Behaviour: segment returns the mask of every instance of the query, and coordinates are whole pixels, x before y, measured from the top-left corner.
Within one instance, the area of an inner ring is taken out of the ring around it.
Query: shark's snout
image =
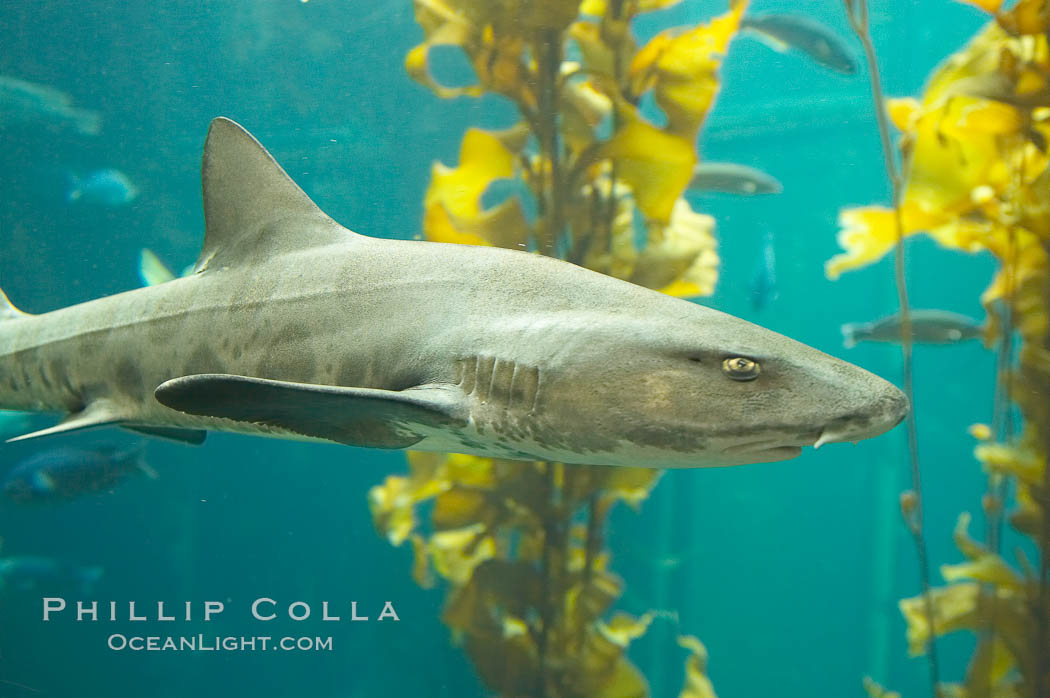
[[[847,414],[833,418],[822,429],[813,446],[819,448],[826,443],[845,442],[856,442],[879,435],[898,425],[905,417],[909,409],[908,399],[902,391],[880,379],[883,385],[860,405],[858,409]]]

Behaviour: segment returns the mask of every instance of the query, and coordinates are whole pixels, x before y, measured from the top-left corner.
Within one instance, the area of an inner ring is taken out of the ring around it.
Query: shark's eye
[[[743,357],[731,357],[723,360],[722,367],[727,376],[734,380],[741,381],[748,381],[756,379],[761,371],[760,365],[756,362],[750,359]]]

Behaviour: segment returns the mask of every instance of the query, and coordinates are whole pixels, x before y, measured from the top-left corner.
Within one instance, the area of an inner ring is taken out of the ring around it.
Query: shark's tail
[[[841,329],[843,336],[843,343],[845,348],[853,348],[858,342],[859,325],[855,323],[849,323],[841,325]]]

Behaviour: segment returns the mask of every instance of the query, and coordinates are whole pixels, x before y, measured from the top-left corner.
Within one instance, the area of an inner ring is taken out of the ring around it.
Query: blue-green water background
[[[0,73],[60,88],[105,116],[98,138],[17,126],[0,131],[0,284],[17,305],[37,313],[136,287],[138,250],[148,246],[176,268],[194,261],[202,236],[198,165],[209,119],[225,114],[251,129],[323,209],[351,229],[373,236],[412,237],[420,231],[421,201],[433,160],[455,164],[460,136],[469,125],[507,126],[511,111],[497,99],[441,101],[405,76],[402,57],[421,37],[408,0],[246,0],[193,3],[158,0],[152,2],[4,3],[0,7]],[[402,454],[213,434],[201,449],[151,441],[147,453],[161,478],[135,480],[114,492],[51,508],[0,504],[3,555],[45,555],[106,568],[94,597],[103,600],[229,600],[225,614],[208,624],[41,622],[40,593],[6,589],[0,597],[0,695],[93,696],[468,696],[485,694],[439,618],[443,592],[421,590],[410,580],[411,551],[393,548],[375,534],[366,503],[367,488],[405,467]],[[607,539],[627,591],[619,607],[637,614],[652,607],[678,612],[679,624],[661,619],[630,651],[660,697],[677,694],[685,654],[674,641],[677,632],[696,634],[709,646],[711,678],[721,696],[859,696],[865,673],[911,696],[929,695],[924,661],[908,659],[896,599],[918,591],[913,549],[898,514],[897,497],[908,481],[901,429],[857,446],[835,445],[784,463],[668,473],[641,512],[617,512]],[[723,267],[718,291],[703,303],[758,322],[900,382],[900,361],[894,347],[871,345],[842,349],[839,324],[886,315],[896,308],[889,260],[829,283],[821,266],[834,252],[839,208],[888,200],[866,74],[833,75],[797,54],[781,55],[753,40],[735,42],[724,67],[724,89],[700,137],[702,157],[745,163],[766,170],[784,182],[784,194],[766,198],[694,197],[693,205],[717,217]],[[983,482],[965,427],[991,417],[993,355],[973,343],[916,350],[916,386],[931,557],[936,564],[959,560],[949,535],[960,510],[978,511]],[[950,0],[872,2],[872,28],[889,94],[916,95],[929,71],[983,24],[980,12]],[[909,277],[915,306],[944,308],[982,317],[977,298],[994,270],[990,259],[947,252],[918,240],[910,245]],[[334,652],[132,653],[105,649],[109,633],[334,636]],[[400,623],[254,622],[245,608],[257,596],[345,605],[352,598],[372,618],[386,599],[395,602]],[[124,170],[143,193],[127,207],[69,206],[54,173],[101,168]],[[758,314],[749,306],[748,287],[764,232],[775,234],[780,298]],[[642,37],[723,11],[725,3],[688,0],[636,23]],[[753,11],[807,11],[852,40],[839,3],[753,1]],[[964,638],[942,642],[945,677],[960,679],[971,644]],[[1,468],[55,443],[40,441],[0,447]],[[80,444],[128,437],[97,432],[69,441]]]

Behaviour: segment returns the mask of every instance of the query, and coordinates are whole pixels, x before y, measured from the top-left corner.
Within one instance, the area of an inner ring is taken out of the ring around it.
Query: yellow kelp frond
[[[430,563],[430,558],[429,549],[426,541],[419,534],[411,534],[410,539],[413,550],[413,559],[412,576],[417,585],[424,589],[429,589],[433,587],[435,582]]]
[[[840,231],[838,235],[838,242],[846,251],[834,257],[825,264],[825,275],[832,280],[838,279],[842,272],[869,265],[880,259],[893,248],[898,238],[897,223],[893,209],[875,206],[841,210],[839,217]],[[902,232],[905,236],[913,231],[906,228]]]
[[[604,638],[620,647],[625,648],[635,639],[645,634],[653,619],[652,614],[647,613],[637,619],[625,613],[617,612],[608,623],[599,622],[595,625]]]
[[[493,133],[479,129],[468,129],[462,142],[458,167],[451,168],[436,162],[432,168],[431,182],[424,200],[423,232],[428,241],[521,248],[526,245],[531,233],[519,200],[516,196],[489,210],[481,210],[481,198],[487,188],[495,181],[512,177],[515,173],[515,154],[506,144],[508,132]]]
[[[1000,26],[1013,35],[1030,36],[1045,34],[1050,23],[1050,3],[1046,0],[1019,0],[1012,10],[1001,14],[997,17]]]
[[[1012,37],[992,22],[963,50],[945,61],[931,77],[921,100],[892,100],[889,104],[890,119],[906,133],[902,141],[906,179],[901,207],[905,234],[928,232],[943,245],[967,251],[1000,248],[1015,220],[1021,198],[1027,218],[1035,226],[1050,225],[1050,188],[1034,185],[1046,168],[1045,136],[1040,133],[1035,111],[1042,102],[1050,103],[1050,63],[1046,58],[1046,37],[1038,38],[1041,49]],[[846,252],[827,263],[828,277],[875,262],[895,244],[890,214],[871,207],[843,213],[844,229],[839,238]]]
[[[684,685],[678,698],[717,698],[713,685],[707,675],[708,654],[705,645],[697,638],[690,635],[682,635],[677,638],[677,643],[691,653],[686,662]]]
[[[584,200],[600,200],[612,196],[615,202],[614,210],[600,222],[604,225],[593,225],[586,242],[586,253],[583,257],[582,266],[624,280],[631,278],[639,256],[635,241],[635,220],[636,208],[628,187],[620,183],[610,189],[607,177],[596,181],[585,190]],[[581,221],[592,221],[591,206],[580,206],[575,213]]]
[[[647,498],[652,489],[660,478],[662,471],[656,469],[615,466],[581,466],[574,467],[575,477],[566,483],[566,494],[575,499],[588,500],[594,495],[602,494],[611,501],[624,501],[632,505],[639,503]]]
[[[583,672],[580,677],[572,680],[573,688],[571,695],[594,696],[602,698],[629,697],[643,698],[648,695],[648,686],[639,672],[626,658],[624,654],[631,641],[645,632],[649,622],[645,619],[635,619],[626,614],[617,613],[609,624],[599,622],[590,629],[584,640],[582,663]]]
[[[563,112],[562,130],[567,144],[575,150],[581,150],[595,141],[596,135],[595,130],[607,120],[612,112],[612,101],[597,89],[591,80],[583,81],[569,81],[562,90]]]
[[[410,76],[444,98],[463,96],[479,97],[489,90],[505,95],[523,106],[532,106],[532,95],[528,88],[532,76],[525,62],[527,33],[547,29],[561,31],[576,17],[576,10],[572,5],[558,0],[510,0],[506,3],[492,3],[487,0],[415,0],[416,18],[424,30],[424,42],[412,49],[406,57],[405,66]],[[430,50],[439,46],[458,46],[470,60],[478,80],[478,84],[461,87],[442,86],[431,74],[429,64]]]
[[[519,199],[513,198],[476,215],[473,219],[453,217],[441,202],[431,207],[424,212],[424,228],[426,239],[435,242],[488,246],[493,245],[510,249],[526,249],[531,235],[531,229],[527,221]]]
[[[696,160],[692,140],[658,128],[643,120],[634,108],[625,111],[626,125],[599,149],[599,157],[613,159],[619,177],[631,187],[637,207],[648,219],[664,223],[669,222],[676,201],[680,198],[691,179]]]
[[[475,568],[483,562],[492,558],[496,552],[495,542],[491,536],[485,535],[485,525],[477,524],[458,529],[436,532],[431,536],[429,546],[435,571],[444,578],[459,584],[465,584],[470,578]]]
[[[471,127],[465,134],[460,149],[458,167],[450,168],[440,163],[435,163],[432,168],[431,183],[424,200],[424,207],[428,208],[440,201],[452,215],[468,219],[477,216],[480,211],[480,197],[494,180],[512,177],[514,173],[514,155],[494,133]]]
[[[1003,3],[1003,0],[959,0],[957,1],[975,6],[991,14],[996,14]]]
[[[901,698],[901,694],[897,692],[888,690],[869,677],[864,677],[863,684],[865,690],[869,698]]]
[[[601,485],[607,499],[614,500],[621,500],[636,509],[647,499],[662,475],[662,471],[648,468],[617,467],[609,468],[610,472],[606,473]]]
[[[969,534],[970,515],[966,511],[959,515],[959,521],[955,526],[954,537],[955,545],[971,561],[957,565],[941,565],[941,575],[947,581],[956,581],[960,579],[971,579],[1006,589],[1016,591],[1021,589],[1022,580],[1000,556],[988,551],[984,546],[977,544]]]
[[[476,30],[465,15],[456,6],[441,0],[415,0],[415,8],[416,20],[424,30],[425,41],[411,50],[405,58],[405,67],[410,77],[433,90],[439,97],[450,98],[467,95],[476,97],[484,94],[484,89],[479,85],[455,88],[442,86],[430,75],[429,62],[429,51],[435,46],[453,46],[464,47],[473,40]]]
[[[394,545],[399,546],[407,539],[417,524],[413,509],[419,502],[434,496],[449,486],[445,481],[433,479],[420,480],[396,476],[388,476],[383,485],[378,485],[369,490],[369,503],[376,529]]]
[[[970,579],[1016,590],[1020,588],[1021,580],[1016,573],[999,556],[988,553],[973,561],[954,565],[942,565],[940,569],[943,578],[950,583],[962,579]]]
[[[960,552],[966,557],[971,560],[976,560],[987,554],[987,549],[982,545],[973,540],[969,534],[968,530],[971,519],[969,512],[963,512],[959,514],[953,533],[953,541]]]
[[[970,426],[967,431],[975,439],[983,441],[989,441],[992,437],[992,433],[991,428],[988,424],[982,423],[975,423]]]
[[[987,695],[991,698],[1017,698],[1017,693],[1011,677],[1013,670],[1018,664],[1017,658],[1002,639],[993,635],[990,641],[980,641],[967,669],[966,687],[969,692],[963,696],[974,696]]]
[[[633,2],[624,3],[628,11],[641,12],[647,12],[666,8],[678,4],[682,0],[637,0]],[[583,0],[580,7],[581,14],[593,16],[604,16],[608,9],[608,0]]]
[[[934,635],[941,636],[963,630],[979,633],[993,627],[997,636],[1014,657],[1025,656],[1028,631],[1025,627],[1031,622],[1031,615],[1023,598],[1016,588],[991,587],[984,591],[981,582],[959,582],[946,587],[932,589],[930,595],[933,611],[934,627],[931,631],[925,609],[925,601],[922,596],[900,600],[899,605],[907,624],[907,639],[911,656],[924,654]]]
[[[581,20],[573,23],[569,29],[569,34],[578,48],[582,59],[581,71],[591,79],[595,81],[598,88],[609,97],[617,96],[619,88],[615,80],[617,65],[625,66],[629,64],[636,51],[636,45],[630,34],[617,37],[617,41],[612,42],[608,41],[608,24],[603,33],[603,26],[594,22]]]
[[[935,631],[938,636],[960,629],[978,627],[976,614],[980,588],[977,583],[959,583],[951,586],[931,590],[935,629],[930,629],[925,610],[925,601],[922,596],[900,600],[899,607],[907,623],[907,637],[910,656],[917,656],[925,653]]]
[[[1025,483],[1032,486],[1040,486],[1043,480],[1044,461],[1033,452],[1016,446],[995,443],[979,444],[975,449],[975,457],[990,471],[1012,476]]]
[[[919,101],[913,98],[899,98],[887,100],[887,109],[890,119],[897,128],[902,131],[907,131],[913,128],[915,122],[921,111]]]
[[[696,213],[682,197],[675,202],[670,222],[665,225],[653,222],[649,225],[648,241],[641,253],[630,280],[634,283],[659,290],[670,295],[689,297],[712,294],[717,281],[719,260],[717,252],[717,243],[713,234],[715,223],[713,218],[705,214]]]
[[[632,91],[638,96],[652,88],[656,101],[668,117],[668,131],[693,141],[717,94],[720,84],[717,73],[731,40],[739,30],[740,19],[749,4],[745,1],[734,3],[729,13],[713,19],[710,23],[684,32],[667,31],[659,34],[638,52],[629,69]]]
[[[490,244],[485,238],[473,231],[469,230],[470,226],[461,219],[454,220],[443,203],[438,202],[428,207],[424,212],[423,227],[425,238],[434,242],[485,246]]]

